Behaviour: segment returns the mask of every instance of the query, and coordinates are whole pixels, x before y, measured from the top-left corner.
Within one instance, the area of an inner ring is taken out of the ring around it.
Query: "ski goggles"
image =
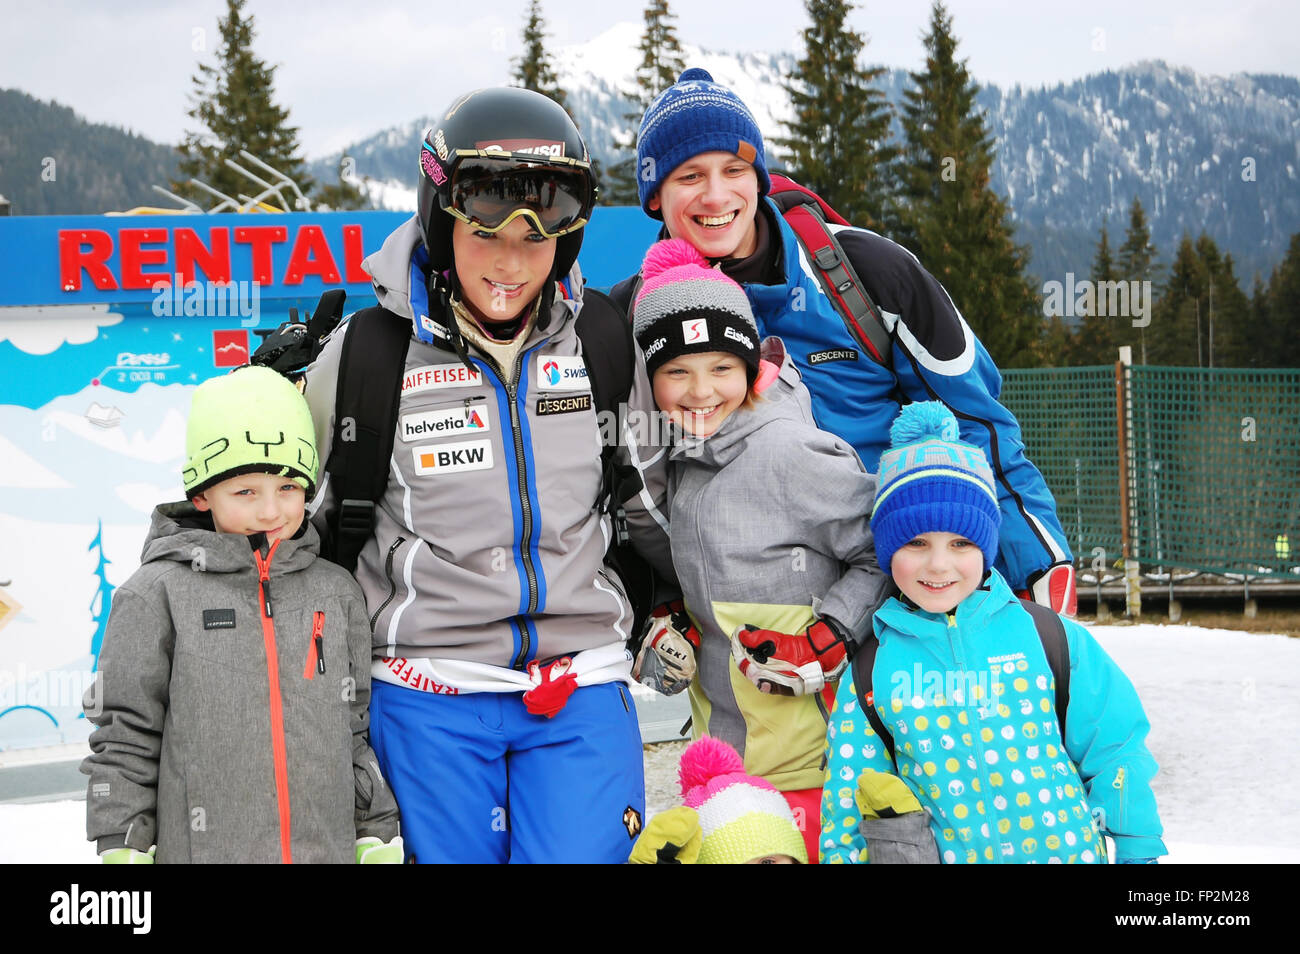
[[[539,233],[548,238],[558,238],[582,228],[588,223],[595,197],[589,174],[582,168],[523,162],[514,158],[493,158],[476,156],[461,159],[452,178],[444,207],[449,214],[490,234],[499,231],[521,216],[527,216]]]

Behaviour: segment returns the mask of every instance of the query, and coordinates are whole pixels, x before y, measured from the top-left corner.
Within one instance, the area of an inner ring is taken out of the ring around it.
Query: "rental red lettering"
[[[166,229],[132,229],[124,228],[119,231],[119,250],[121,285],[122,289],[152,289],[157,282],[170,283],[171,277],[164,268],[164,272],[145,272],[142,266],[150,264],[167,266],[168,254],[166,248],[144,249],[142,245],[165,243],[168,237]]]
[[[310,274],[318,275],[326,284],[337,284],[342,281],[327,241],[320,226],[314,225],[304,225],[298,231],[284,279],[284,285],[300,285],[304,277]]]
[[[350,284],[359,284],[370,285],[370,276],[361,268],[361,264],[365,257],[362,236],[362,228],[358,224],[343,227],[343,242],[346,282]]]
[[[105,263],[113,251],[113,240],[108,232],[101,230],[60,230],[58,234],[60,266],[60,287],[64,292],[81,291],[81,270],[87,272],[95,288],[102,290],[117,290],[118,286],[112,272]]]
[[[229,228],[211,228],[209,235],[209,245],[205,246],[194,230],[187,228],[176,228],[174,235],[176,271],[181,277],[182,284],[186,285],[197,281],[196,269],[201,269],[208,281],[229,283],[231,279],[230,246]]]
[[[274,283],[271,245],[287,241],[287,229],[282,226],[253,226],[251,227],[236,227],[234,235],[234,242],[251,245],[253,281],[268,287]]]

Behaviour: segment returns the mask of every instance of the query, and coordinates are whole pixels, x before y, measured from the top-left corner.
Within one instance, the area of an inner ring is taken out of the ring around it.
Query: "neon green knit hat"
[[[250,366],[204,382],[194,391],[186,436],[187,462],[182,474],[186,493],[189,498],[224,480],[247,473],[266,473],[288,477],[303,486],[309,500],[314,495],[318,464],[313,422],[306,402],[293,383],[267,367]]]

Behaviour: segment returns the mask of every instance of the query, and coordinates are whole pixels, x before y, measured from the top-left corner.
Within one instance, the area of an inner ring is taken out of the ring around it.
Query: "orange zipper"
[[[279,541],[272,543],[264,561],[259,550],[253,552],[259,576],[259,596],[261,604],[261,620],[267,664],[272,745],[281,841],[282,861],[287,864],[292,863],[291,846],[291,819],[288,784],[287,755],[284,729],[283,704],[280,689],[278,659],[269,581],[269,567]]]
[[[323,654],[323,640],[324,612],[316,611],[313,615],[313,627],[309,650],[303,674],[303,679],[312,680],[316,672],[325,673],[325,664]]]

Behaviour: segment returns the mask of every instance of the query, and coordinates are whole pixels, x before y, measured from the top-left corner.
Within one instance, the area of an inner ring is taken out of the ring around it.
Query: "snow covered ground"
[[[1300,863],[1300,696],[1300,641],[1282,636],[1142,623],[1135,626],[1093,626],[1092,632],[1135,682],[1152,724],[1149,743],[1162,769],[1155,782],[1170,855],[1166,863]],[[94,862],[94,853],[84,838],[84,801],[0,805],[0,862]],[[669,808],[676,766],[662,748],[646,762],[651,811]]]

